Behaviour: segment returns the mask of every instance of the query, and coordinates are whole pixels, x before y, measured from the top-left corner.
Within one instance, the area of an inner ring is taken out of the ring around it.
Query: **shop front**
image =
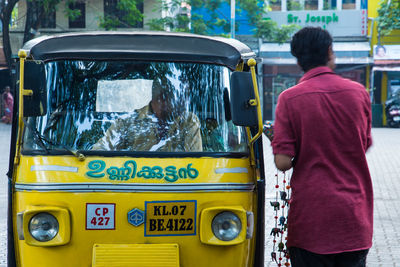
[[[290,87],[297,83],[304,73],[297,64],[296,60],[290,53],[290,44],[284,44],[282,45],[270,43],[264,43],[261,48],[261,54],[263,61],[263,87],[264,93],[263,97],[264,105],[264,120],[274,120],[276,103],[280,93]],[[367,87],[368,79],[368,68],[371,63],[369,56],[370,47],[368,42],[357,42],[353,43],[343,42],[334,42],[333,47],[336,58],[336,67],[335,72],[344,77],[360,83]]]
[[[400,45],[374,45],[374,65],[371,71],[371,88],[370,92],[373,111],[373,125],[377,127],[384,126],[391,126],[392,117],[389,110],[392,103],[400,101]]]
[[[344,77],[358,82],[369,88],[369,68],[372,63],[370,56],[371,49],[367,29],[367,4],[365,0],[280,0],[271,5],[271,12],[268,12],[268,17],[279,25],[292,24],[298,25],[299,29],[306,26],[315,26],[328,30],[334,39],[333,48],[336,58],[336,67],[335,72]],[[267,42],[263,42],[260,47],[260,56],[263,61],[263,82],[264,120],[274,120],[276,103],[280,93],[290,87],[296,84],[303,74],[304,74],[298,66],[295,58],[290,54],[290,43],[279,44]]]

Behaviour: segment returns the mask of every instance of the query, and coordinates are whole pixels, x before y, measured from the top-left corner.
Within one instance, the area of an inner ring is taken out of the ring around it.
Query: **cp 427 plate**
[[[155,201],[145,202],[146,216],[144,236],[168,236],[191,235],[196,235],[196,212],[197,202],[194,200],[184,200],[180,201]]]

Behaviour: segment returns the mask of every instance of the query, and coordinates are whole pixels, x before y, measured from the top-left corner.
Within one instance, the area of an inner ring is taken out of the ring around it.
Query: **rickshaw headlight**
[[[239,236],[240,233],[242,228],[242,224],[240,218],[232,212],[226,211],[227,212],[222,212],[215,216],[212,222],[212,230],[214,235],[219,239],[223,241],[230,241],[234,239]]]
[[[41,242],[46,242],[51,240],[58,234],[59,230],[59,225],[57,219],[52,215],[48,213],[42,212],[44,213],[39,213],[33,216],[30,221],[29,224],[29,231],[33,238]]]

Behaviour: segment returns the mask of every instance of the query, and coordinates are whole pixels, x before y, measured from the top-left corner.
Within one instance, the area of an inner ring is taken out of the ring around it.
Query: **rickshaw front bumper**
[[[93,254],[92,265],[93,267],[108,266],[115,266],[116,263],[122,263],[126,266],[140,266],[144,267],[149,266],[178,267],[180,266],[179,261],[179,248],[178,244],[95,244],[93,247]]]

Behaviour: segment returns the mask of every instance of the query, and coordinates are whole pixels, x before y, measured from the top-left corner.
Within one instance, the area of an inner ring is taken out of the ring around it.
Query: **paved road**
[[[7,223],[7,179],[6,174],[8,170],[9,154],[9,146],[10,140],[11,126],[6,124],[0,123],[0,267],[6,267],[7,239],[6,231]]]
[[[373,132],[374,144],[367,155],[373,181],[375,194],[374,231],[373,246],[368,257],[368,267],[400,267],[400,152],[400,129],[374,128]],[[6,262],[6,226],[7,206],[6,191],[7,185],[6,178],[6,174],[8,167],[9,143],[11,127],[0,123],[0,178],[0,218],[0,267],[4,267]],[[267,203],[275,197],[275,180],[274,176],[276,172],[272,162],[272,154],[268,142],[265,142],[265,159],[267,179]],[[274,215],[269,204],[266,209],[267,234],[266,239],[266,267],[272,266],[276,266],[276,263],[272,263],[269,258],[272,248],[272,240],[269,234],[268,230],[272,228]]]

